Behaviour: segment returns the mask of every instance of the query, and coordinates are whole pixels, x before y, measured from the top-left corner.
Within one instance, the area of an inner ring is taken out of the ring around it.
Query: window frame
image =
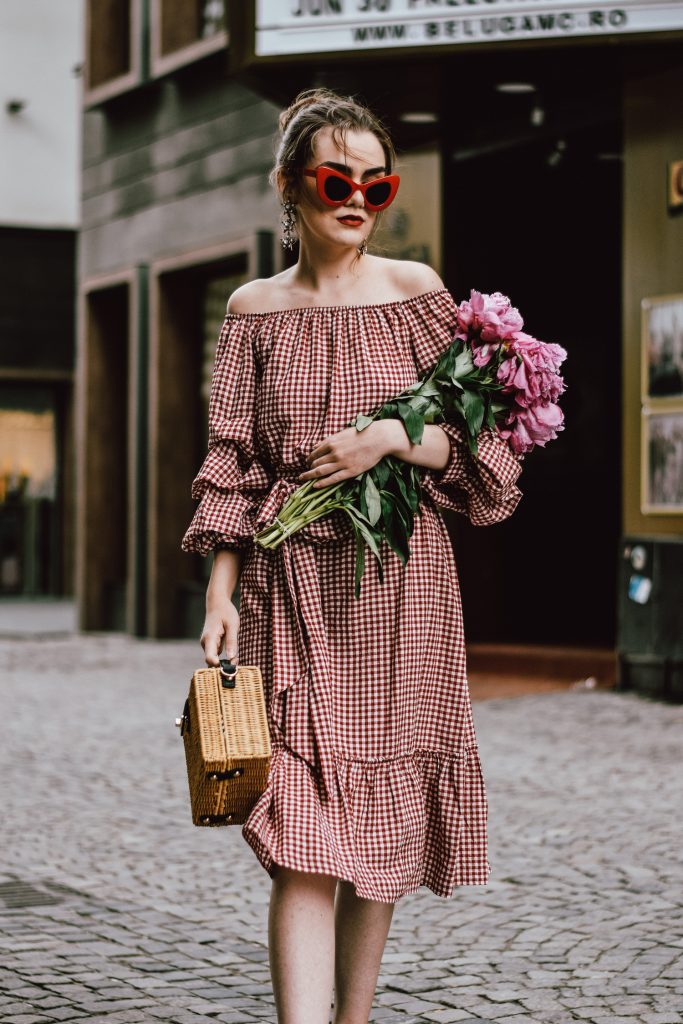
[[[162,39],[162,17],[164,0],[149,0],[150,4],[150,73],[153,78],[162,76],[176,69],[184,66],[227,48],[229,41],[229,34],[227,29],[205,39],[199,39],[174,51],[164,54],[161,49]]]
[[[130,65],[127,71],[97,85],[90,86],[90,70],[92,66],[91,54],[92,0],[86,0],[84,23],[84,48],[85,58],[83,104],[86,109],[96,106],[141,84],[143,77],[143,33],[144,23],[143,0],[128,0],[130,29],[129,43]]]

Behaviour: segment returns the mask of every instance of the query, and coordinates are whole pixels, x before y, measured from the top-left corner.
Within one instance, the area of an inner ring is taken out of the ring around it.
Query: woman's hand
[[[352,478],[376,465],[391,449],[388,426],[390,421],[376,420],[360,431],[353,427],[348,427],[323,439],[307,456],[307,461],[310,467],[307,471],[301,473],[298,479],[303,483],[312,479],[316,481],[313,485],[314,489],[337,484],[346,479]]]
[[[219,655],[225,641],[226,658],[233,660],[237,652],[237,641],[239,626],[239,613],[231,600],[227,600],[219,605],[208,610],[200,639],[201,645],[204,651],[206,663],[209,667],[219,667]]]

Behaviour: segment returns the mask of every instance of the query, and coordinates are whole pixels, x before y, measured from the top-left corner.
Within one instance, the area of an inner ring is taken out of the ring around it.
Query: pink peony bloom
[[[508,343],[507,350],[512,355],[501,362],[497,374],[497,379],[503,386],[503,392],[515,392],[515,400],[519,405],[527,407],[540,399],[555,402],[566,389],[563,379],[557,372],[557,368],[566,356],[566,351],[558,345],[550,345],[520,332]]]
[[[513,451],[517,454],[530,452],[536,444],[544,448],[547,441],[555,439],[558,431],[564,430],[564,416],[558,405],[552,402],[539,401],[526,408],[511,409],[505,421],[506,427],[498,427],[498,432],[501,437],[508,440]]]
[[[476,367],[482,367],[487,365],[493,356],[494,352],[498,350],[500,344],[487,343],[473,347],[473,362]]]
[[[466,340],[468,333],[479,333],[482,341],[487,342],[505,340],[512,337],[517,332],[521,331],[523,320],[517,309],[512,306],[508,297],[499,292],[488,294],[472,290],[469,301],[463,301],[458,308],[457,319],[460,337]]]

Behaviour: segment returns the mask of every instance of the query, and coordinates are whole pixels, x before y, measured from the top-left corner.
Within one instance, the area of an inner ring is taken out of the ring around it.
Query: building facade
[[[73,383],[75,356],[75,253],[79,214],[80,134],[81,118],[79,78],[82,40],[81,3],[72,0],[56,5],[49,0],[37,0],[29,6],[20,0],[5,0],[0,9],[0,241],[0,347],[0,597],[63,595],[73,591],[74,533]]]
[[[540,0],[533,7],[508,0],[479,2],[308,0],[253,0],[239,4],[129,0],[105,4],[89,3],[84,162],[84,219],[79,262],[81,289],[81,435],[85,440],[79,487],[81,517],[79,571],[83,626],[116,626],[160,636],[192,632],[208,567],[179,552],[179,539],[192,513],[188,485],[203,455],[207,370],[229,292],[239,281],[277,268],[279,209],[267,182],[277,112],[300,88],[322,84],[362,96],[388,123],[400,148],[401,198],[387,217],[382,252],[432,263],[459,300],[472,289],[506,292],[523,313],[527,331],[566,347],[565,430],[553,444],[525,459],[522,502],[511,520],[482,531],[458,516],[447,519],[460,570],[467,634],[474,641],[616,647],[623,612],[652,617],[663,584],[630,563],[636,541],[678,551],[682,522],[683,397],[675,374],[683,372],[682,255],[683,128],[675,99],[683,89],[683,4],[635,0],[621,4]],[[106,473],[99,439],[109,438]],[[104,41],[120,40],[118,58]]]
[[[206,449],[209,381],[217,338],[230,291],[245,279],[274,272],[278,208],[267,181],[278,109],[228,73],[225,7],[213,1],[179,4],[164,0],[97,3],[86,4],[86,72],[84,78],[83,221],[79,247],[79,283],[78,548],[76,571],[81,626],[86,629],[121,629],[145,636],[194,635],[208,569],[207,561],[181,553],[180,540],[193,514],[189,487]]]

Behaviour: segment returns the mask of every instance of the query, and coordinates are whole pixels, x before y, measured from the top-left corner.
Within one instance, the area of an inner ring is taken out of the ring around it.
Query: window
[[[226,13],[226,0],[152,0],[152,20],[151,25],[152,57],[151,61],[153,74],[163,74],[176,67],[193,61],[227,46]]]
[[[85,105],[93,105],[129,89],[140,81],[141,68],[142,20],[141,0],[86,0],[86,38],[85,42],[86,62],[86,76]]]
[[[0,386],[0,593],[42,594],[51,592],[51,580],[58,547],[57,524],[57,438],[56,405],[54,393],[45,387],[19,387],[6,385]]]

